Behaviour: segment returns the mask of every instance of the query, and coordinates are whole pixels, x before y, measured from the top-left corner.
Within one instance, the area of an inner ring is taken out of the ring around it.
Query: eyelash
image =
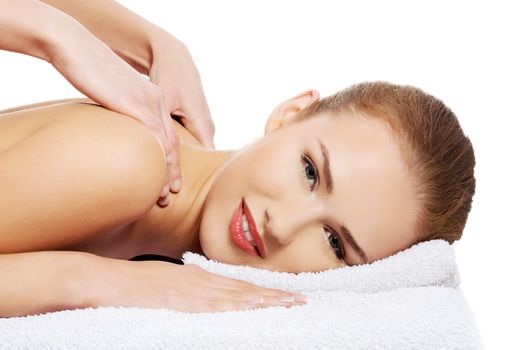
[[[302,155],[302,160],[304,164],[304,173],[309,186],[311,192],[315,188],[319,180],[319,176],[316,167],[313,162],[306,154]],[[324,230],[328,232],[328,241],[332,251],[338,259],[343,260],[345,256],[344,248],[341,242],[340,237],[333,229],[324,226]],[[334,242],[338,242],[339,249],[333,248],[331,237],[335,237],[336,241]],[[312,168],[313,174],[308,174],[308,171],[306,169],[308,166]],[[312,175],[314,179],[309,179],[308,175]],[[309,180],[314,180],[313,184],[309,184]]]

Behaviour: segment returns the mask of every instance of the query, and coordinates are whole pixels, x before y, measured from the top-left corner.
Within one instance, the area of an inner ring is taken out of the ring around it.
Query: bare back
[[[150,151],[148,155],[149,168],[161,170],[144,172],[142,166],[139,173],[129,179],[144,176],[141,182],[130,185],[133,190],[133,200],[140,201],[140,207],[124,212],[125,203],[120,204],[114,211],[105,213],[93,207],[93,215],[84,221],[64,222],[60,227],[64,227],[64,232],[61,236],[54,228],[46,236],[44,227],[52,220],[63,214],[74,217],[74,213],[62,213],[69,209],[64,201],[72,200],[64,194],[60,209],[46,213],[36,207],[48,209],[49,201],[37,192],[21,204],[5,203],[4,215],[15,217],[28,207],[36,206],[32,212],[24,213],[25,217],[41,221],[42,232],[25,233],[31,225],[28,223],[27,230],[22,226],[23,218],[19,220],[20,231],[13,229],[11,234],[0,233],[0,253],[37,250],[81,250],[102,255],[122,258],[133,254],[136,249],[130,241],[126,243],[125,236],[130,224],[146,214],[156,201],[159,190],[163,185],[164,171],[159,164],[166,164],[162,159],[163,151],[160,143],[146,127],[135,119],[107,110],[86,99],[73,99],[47,102],[0,111],[0,167],[4,177],[0,176],[0,187],[9,192],[9,188],[27,188],[27,193],[32,193],[30,169],[39,153],[40,168],[34,170],[33,178],[37,179],[48,169],[65,166],[79,168],[83,165],[81,161],[73,162],[56,157],[42,158],[56,155],[56,149],[71,148],[76,139],[68,134],[80,135],[84,129],[91,139],[96,138],[96,133],[111,130],[108,139],[116,138],[122,140],[131,139],[124,145],[128,148],[136,143],[141,145],[134,148],[143,149],[143,138],[147,139]],[[180,141],[189,144],[202,146],[182,125],[173,120]],[[81,225],[93,225],[94,217],[101,222],[96,228],[87,229]],[[103,150],[123,145],[116,141],[105,146]],[[84,214],[89,217],[89,211],[84,208],[77,215]],[[55,169],[55,174],[49,178],[54,179],[62,173]],[[48,197],[56,193],[55,198],[61,195],[49,189]],[[123,177],[108,173],[108,178]],[[16,172],[25,174],[25,178],[16,175]],[[17,197],[9,198],[9,193],[7,197],[12,203]],[[98,184],[91,184],[94,189]],[[4,244],[11,241],[11,246]]]
[[[66,121],[78,120],[88,118],[94,115],[116,117],[120,118],[122,115],[100,107],[88,98],[72,98],[38,103],[0,110],[0,154],[12,146],[16,144],[40,128],[51,123],[60,123]],[[173,121],[177,134],[182,142],[193,145],[202,146],[198,140],[181,125]]]

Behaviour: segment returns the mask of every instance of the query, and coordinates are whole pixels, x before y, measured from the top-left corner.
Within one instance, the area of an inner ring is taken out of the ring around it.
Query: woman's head
[[[308,91],[280,104],[268,119],[264,137],[246,146],[227,161],[214,181],[204,204],[200,229],[200,240],[203,251],[208,258],[234,264],[242,264],[279,271],[295,272],[324,270],[329,268],[378,260],[404,249],[417,242],[440,237],[451,242],[460,237],[470,208],[475,185],[473,174],[474,158],[471,143],[464,135],[453,113],[438,100],[416,88],[379,82],[359,84],[320,100],[317,91]],[[229,232],[232,214],[243,199],[248,206],[264,244],[266,259],[250,256],[234,243]],[[327,181],[327,157],[330,165],[331,185]],[[350,232],[351,238],[346,242],[342,225]]]
[[[319,100],[300,111],[294,119],[300,121],[321,113],[329,112],[340,117],[347,115],[352,111],[360,111],[368,117],[384,121],[393,129],[392,133],[401,149],[402,156],[410,174],[415,183],[415,189],[420,210],[418,214],[416,236],[418,242],[434,239],[442,239],[452,243],[461,237],[470,210],[476,183],[474,175],[475,159],[472,143],[465,135],[454,113],[440,100],[413,86],[400,86],[385,82],[373,82],[356,84],[331,96]]]

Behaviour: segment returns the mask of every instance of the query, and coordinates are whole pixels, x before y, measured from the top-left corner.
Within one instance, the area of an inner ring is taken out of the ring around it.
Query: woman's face
[[[245,147],[228,160],[216,178],[206,199],[199,234],[202,249],[207,258],[230,264],[251,266],[276,271],[297,273],[307,271],[321,271],[326,269],[375,261],[409,247],[415,240],[414,233],[416,204],[413,199],[411,183],[404,171],[399,151],[382,121],[355,115],[341,118],[320,115],[309,119],[278,128],[257,141]],[[265,258],[251,255],[236,245],[229,232],[232,217],[243,200],[249,208],[264,246]],[[341,226],[346,226],[352,238],[347,242]],[[329,167],[331,185],[327,185],[326,171]]]

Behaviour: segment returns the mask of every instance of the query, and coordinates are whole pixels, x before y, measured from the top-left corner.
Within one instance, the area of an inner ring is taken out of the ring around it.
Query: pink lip
[[[265,252],[262,241],[254,223],[251,213],[248,208],[243,199],[239,205],[234,212],[230,222],[229,229],[230,234],[234,242],[237,246],[251,255],[264,258],[265,256]],[[242,227],[242,216],[243,212],[245,214],[250,230],[260,252],[260,256],[255,247],[254,247],[245,239]]]
[[[246,217],[249,227],[251,233],[256,242],[258,248],[263,259],[266,256],[264,244],[262,239],[261,238],[257,228],[251,212],[245,200],[243,200],[244,208],[244,213]]]

